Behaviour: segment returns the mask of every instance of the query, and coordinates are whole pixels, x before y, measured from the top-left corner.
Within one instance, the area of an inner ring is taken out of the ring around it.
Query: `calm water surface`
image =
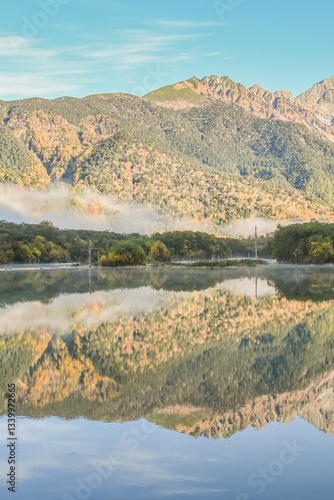
[[[16,494],[7,491],[8,464],[6,398],[1,397],[0,428],[0,497],[21,500],[125,499],[320,500],[332,500],[334,488],[334,269],[270,265],[258,268],[202,270],[177,268],[97,269],[60,269],[1,271],[0,276],[0,374],[3,397],[8,383],[16,383],[17,439]]]

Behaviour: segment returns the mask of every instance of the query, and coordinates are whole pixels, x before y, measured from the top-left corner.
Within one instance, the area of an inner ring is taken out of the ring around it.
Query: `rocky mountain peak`
[[[304,107],[315,113],[317,117],[323,120],[323,122],[329,125],[334,125],[334,75],[317,83],[296,98],[296,101]]]
[[[309,129],[334,143],[334,77],[329,78],[315,85],[296,99],[294,99],[292,92],[284,90],[279,90],[273,93],[265,89],[258,83],[249,88],[239,83],[236,83],[226,76],[219,77],[213,74],[212,76],[203,78],[200,82],[202,84],[196,91],[209,97],[219,98],[227,102],[232,102],[244,108],[259,117],[270,119],[278,119],[303,124]]]
[[[279,90],[275,92],[275,94],[276,96],[284,99],[293,101],[294,99],[293,95],[291,91]]]
[[[249,90],[250,90],[257,95],[260,94],[262,94],[266,92],[261,85],[257,84],[256,84],[249,88]]]
[[[225,102],[239,106],[258,117],[271,120],[276,119],[302,124],[310,130],[325,139],[334,142],[334,76],[318,83],[295,99],[291,91],[279,90],[274,93],[267,90],[257,83],[249,88],[232,80],[227,76],[210,75],[200,79],[194,76],[189,79],[150,93],[144,98],[161,106],[178,110],[182,110],[200,106],[213,102]]]
[[[297,100],[310,101],[308,102],[314,101],[318,102],[321,99],[325,98],[326,94],[334,92],[334,76],[333,76],[319,82],[315,84],[309,89],[297,97]]]

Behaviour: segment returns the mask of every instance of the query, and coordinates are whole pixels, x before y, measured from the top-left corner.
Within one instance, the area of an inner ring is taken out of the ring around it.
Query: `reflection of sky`
[[[105,463],[111,453],[120,452],[122,465],[115,466],[109,477],[98,479],[100,486],[92,490],[92,495],[84,497],[96,500],[120,500],[168,498],[173,499],[212,499],[235,500],[241,492],[245,492],[244,499],[297,500],[324,500],[332,498],[334,479],[332,472],[332,462],[334,451],[334,437],[323,433],[298,417],[294,422],[287,424],[270,423],[261,431],[250,428],[227,439],[213,440],[202,437],[198,439],[150,424],[149,428],[144,427],[145,421],[122,423],[91,422],[83,419],[69,421],[53,418],[40,420],[18,419],[18,469],[19,483],[15,499],[20,500],[59,499],[66,500],[77,498],[74,488],[85,483],[97,472],[93,465]],[[248,478],[260,469],[267,470],[271,463],[278,460],[286,442],[293,446],[294,440],[302,450],[292,463],[283,467],[283,471],[268,484],[262,496],[257,495],[255,488],[248,485]],[[2,446],[0,453],[0,468],[3,474],[7,470],[6,451]],[[0,418],[0,439],[3,444],[6,439],[6,419]],[[1,489],[6,492],[0,498],[13,498],[5,491],[2,474]]]
[[[118,315],[129,315],[141,313],[149,313],[161,307],[166,306],[173,300],[180,300],[191,297],[192,292],[178,292],[162,290],[156,290],[149,286],[132,289],[119,289],[108,291],[98,291],[91,294],[87,293],[63,294],[57,297],[50,303],[43,303],[39,301],[20,302],[0,308],[0,334],[24,331],[32,328],[37,330],[45,328],[50,332],[62,334],[81,326],[92,328],[104,322],[110,322]],[[275,288],[268,284],[266,280],[247,277],[227,280],[219,284],[214,288],[227,290],[237,295],[255,297],[256,282],[258,297],[271,295],[275,294]]]

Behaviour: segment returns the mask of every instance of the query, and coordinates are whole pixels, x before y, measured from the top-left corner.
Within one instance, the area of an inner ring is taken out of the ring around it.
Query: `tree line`
[[[300,264],[325,264],[334,263],[334,224],[328,223],[320,223],[312,219],[309,223],[299,224],[294,224],[284,227],[279,226],[274,235],[272,242],[272,248],[273,254],[277,261],[282,262],[286,262]]]
[[[136,233],[128,234],[120,234],[108,231],[80,230],[60,230],[49,221],[43,221],[39,224],[18,224],[0,221],[0,264],[19,263],[52,263],[71,262],[88,263],[89,240],[92,244],[92,262],[97,261],[99,251],[101,264],[105,266],[119,266],[140,265],[150,262],[166,262],[180,259],[207,260],[213,257],[223,259],[236,255],[240,257],[254,256],[254,238],[224,238],[198,231],[172,231],[145,236]],[[279,262],[302,264],[325,264],[334,263],[334,224],[318,222],[312,219],[310,223],[294,224],[283,227],[279,225],[275,233],[258,239],[258,256],[262,258],[274,258]]]
[[[156,233],[149,237],[137,233],[127,234],[119,234],[107,231],[79,230],[61,230],[57,228],[49,221],[43,221],[39,224],[17,224],[0,221],[0,264],[17,263],[49,263],[72,262],[88,263],[89,241],[93,247],[92,256],[92,262],[97,261],[99,251],[101,264],[107,266],[141,265],[149,261],[165,262],[174,259],[192,258],[196,259],[209,258],[214,254],[216,257],[225,258],[230,256],[232,252],[223,239],[207,233],[187,231],[176,231],[164,233]]]

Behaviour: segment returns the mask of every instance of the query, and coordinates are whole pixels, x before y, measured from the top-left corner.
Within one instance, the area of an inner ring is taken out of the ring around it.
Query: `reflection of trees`
[[[217,273],[213,276],[206,270],[198,272],[187,268],[183,270],[168,268],[141,267],[143,268],[109,269],[100,269],[92,268],[91,273],[91,290],[89,286],[88,269],[60,269],[56,270],[7,272],[1,272],[1,300],[4,305],[29,300],[50,300],[64,293],[80,293],[118,289],[137,288],[144,286],[150,286],[155,289],[178,290],[182,291],[199,290],[214,286],[219,282],[221,276]],[[199,281],[196,276],[201,277]]]
[[[334,296],[334,275],[330,272],[326,274],[319,274],[315,272],[315,273],[306,274],[302,279],[292,282],[291,281],[287,283],[284,279],[277,278],[275,284],[279,293],[289,299],[306,300],[320,301],[329,300],[333,300]]]
[[[162,289],[172,291],[187,291],[204,290],[215,286],[227,280],[248,277],[255,277],[255,269],[247,268],[214,269],[186,268],[158,267],[141,267],[121,269],[100,269],[92,268],[91,273],[91,289],[89,285],[88,269],[68,269],[9,272],[2,272],[0,287],[1,294],[0,305],[37,300],[42,301],[51,300],[63,293],[80,293],[130,288],[134,289],[143,286],[149,286],[158,290]],[[260,266],[257,271],[259,278],[264,279],[277,288],[281,295],[291,300],[332,300],[334,296],[332,289],[334,285],[334,274],[327,269],[277,266]]]
[[[102,325],[88,332],[83,330],[78,332],[83,353],[90,358],[98,371],[106,376],[115,376],[114,370],[117,370],[116,378],[120,381],[131,378],[133,374],[142,373],[147,369],[155,370],[160,364],[185,355],[192,348],[199,345],[214,343],[230,338],[243,338],[242,342],[257,342],[260,329],[266,331],[274,325],[278,328],[291,322],[295,324],[320,307],[309,302],[305,303],[281,299],[277,297],[263,298],[255,302],[247,297],[241,297],[222,290],[212,290],[210,291],[193,293],[190,298],[180,299],[172,295],[168,307],[163,307],[150,314],[117,318],[113,323]],[[326,310],[328,303],[322,303],[320,308]]]

